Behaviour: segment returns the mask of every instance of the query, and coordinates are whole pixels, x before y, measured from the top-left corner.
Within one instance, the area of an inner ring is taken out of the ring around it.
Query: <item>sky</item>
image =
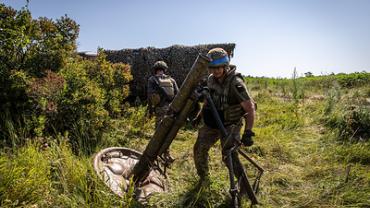
[[[316,75],[335,73],[347,73],[365,71],[370,72],[370,0],[211,0],[93,0],[30,0],[28,6],[34,18],[45,17],[56,19],[66,14],[80,25],[80,34],[77,42],[79,51],[89,51],[96,52],[98,47],[113,50],[128,48],[156,47],[163,48],[176,44],[191,46],[200,44],[223,43],[237,43],[231,63],[237,65],[237,70],[245,75],[272,77],[291,77],[295,66],[299,76],[309,71]],[[26,4],[26,0],[0,0],[4,4],[19,9]]]

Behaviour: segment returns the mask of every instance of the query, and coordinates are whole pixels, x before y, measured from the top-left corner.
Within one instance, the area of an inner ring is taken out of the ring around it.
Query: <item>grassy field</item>
[[[370,207],[370,142],[369,138],[370,112],[370,83],[368,74],[364,78],[360,76],[343,82],[342,78],[333,76],[310,78],[276,79],[262,78],[246,78],[247,85],[258,104],[258,108],[255,126],[256,137],[254,147],[242,148],[266,170],[261,180],[259,197],[260,203],[254,207]],[[73,154],[68,141],[68,135],[61,135],[57,138],[37,138],[30,140],[23,147],[13,147],[2,149],[0,153],[0,207],[143,207],[133,199],[132,193],[128,193],[123,199],[116,196],[98,179],[92,167],[92,155]],[[227,170],[221,159],[221,151],[219,143],[210,151],[211,159],[210,165],[211,183],[210,189],[194,191],[194,187],[198,179],[194,166],[192,149],[197,136],[197,130],[187,126],[180,130],[171,147],[171,153],[176,159],[168,173],[169,192],[152,196],[146,206],[159,207],[230,207],[229,187]],[[153,132],[154,120],[145,116],[146,107],[132,107],[125,111],[125,118],[114,122],[115,130],[105,133],[103,141],[95,151],[112,146],[123,146],[143,151]],[[251,179],[255,178],[255,171],[247,161],[243,161]],[[249,200],[243,200],[243,207],[249,207]]]

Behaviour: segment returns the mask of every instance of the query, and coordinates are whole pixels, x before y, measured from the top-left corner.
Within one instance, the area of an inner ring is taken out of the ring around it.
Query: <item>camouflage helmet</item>
[[[211,61],[210,61],[208,66],[210,67],[227,66],[228,66],[230,61],[229,57],[227,53],[224,49],[220,48],[213,48],[207,53],[207,57],[210,58]]]
[[[152,68],[154,73],[157,71],[155,70],[161,69],[165,71],[166,72],[168,68],[167,64],[163,61],[159,61],[155,62]]]

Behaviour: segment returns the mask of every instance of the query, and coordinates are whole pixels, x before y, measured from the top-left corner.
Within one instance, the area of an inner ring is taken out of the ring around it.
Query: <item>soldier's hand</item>
[[[256,135],[255,134],[252,130],[246,129],[248,130],[245,130],[242,136],[241,142],[246,146],[252,146],[254,142],[252,138],[252,137]]]

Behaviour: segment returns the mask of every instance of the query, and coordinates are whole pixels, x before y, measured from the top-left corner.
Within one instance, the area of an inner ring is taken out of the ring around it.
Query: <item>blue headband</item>
[[[213,65],[217,65],[222,64],[229,63],[229,58],[228,56],[224,56],[224,57],[219,59],[213,60],[208,64],[212,66]]]

